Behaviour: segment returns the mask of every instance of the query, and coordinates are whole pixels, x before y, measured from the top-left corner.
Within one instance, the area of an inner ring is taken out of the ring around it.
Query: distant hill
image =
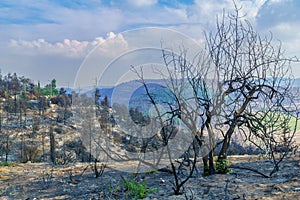
[[[138,104],[149,100],[146,94],[146,92],[144,86],[138,81],[131,81],[123,83],[122,83],[113,87],[100,87],[102,86],[97,87],[100,91],[101,97],[101,101],[106,95],[111,105],[115,103],[126,105],[130,104],[135,107],[139,105]],[[170,98],[172,97],[167,97],[171,95],[164,86],[165,85],[164,80],[158,80],[152,79],[150,80],[145,80],[151,93],[158,98],[162,99],[163,98]],[[78,90],[77,91],[77,92],[84,93],[89,97],[93,97],[96,88],[94,87],[89,87]]]
[[[131,107],[142,107],[144,106],[149,107],[151,103],[146,93],[144,86],[137,80],[133,80],[135,81],[130,81],[119,84],[115,86],[109,87],[100,87],[102,86],[97,87],[100,91],[101,96],[100,100],[103,100],[104,97],[107,96],[111,106],[114,103],[122,104]],[[149,79],[144,81],[147,83],[148,87],[156,98],[156,102],[160,102],[164,101],[164,103],[170,103],[174,104],[174,98],[171,93],[165,86],[166,85],[165,80],[159,79]],[[87,94],[88,97],[94,97],[95,87],[87,87],[75,90],[78,92]],[[296,78],[294,81],[294,90],[298,90],[300,87],[300,78]],[[187,91],[188,95],[191,91]],[[144,103],[150,104],[148,106]]]

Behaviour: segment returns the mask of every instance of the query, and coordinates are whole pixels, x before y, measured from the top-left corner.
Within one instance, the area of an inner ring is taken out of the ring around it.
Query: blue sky
[[[224,10],[229,11],[233,9],[232,0],[113,0],[37,0],[1,0],[0,5],[0,68],[3,74],[10,72],[16,72],[21,75],[27,76],[35,80],[39,80],[44,83],[55,77],[61,86],[72,85],[78,70],[91,50],[103,42],[116,39],[118,45],[125,47],[133,44],[128,44],[122,33],[132,29],[147,27],[156,27],[167,28],[184,34],[200,43],[203,39],[203,31],[210,31],[214,26],[216,16]],[[260,33],[272,32],[275,39],[281,40],[287,55],[294,55],[300,57],[300,1],[296,0],[236,0],[237,4],[242,6],[242,11]],[[300,77],[300,66],[293,67],[295,76]],[[134,40],[140,43],[146,38],[141,37]],[[92,76],[86,78],[93,80]]]

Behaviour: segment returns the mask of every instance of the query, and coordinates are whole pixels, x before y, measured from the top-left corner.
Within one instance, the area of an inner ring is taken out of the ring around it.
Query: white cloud
[[[3,46],[0,45],[0,65],[4,73],[11,72],[16,72],[36,80],[40,80],[45,81],[54,77],[62,84],[68,83],[68,84],[72,85],[77,72],[85,57],[88,57],[91,52],[96,52],[95,57],[95,59],[91,59],[91,67],[96,69],[93,72],[100,68],[106,66],[101,64],[106,61],[108,62],[121,53],[127,50],[128,45],[122,34],[117,34],[110,32],[104,37],[97,37],[90,41],[67,39],[57,42],[51,42],[45,39],[27,40],[10,40],[9,45]],[[94,77],[88,80],[93,82],[95,75],[90,73],[88,77]]]
[[[96,77],[99,77],[102,85],[112,85],[119,81],[118,78],[122,77],[122,74],[130,73],[130,66],[142,66],[152,64],[163,64],[161,48],[169,49],[176,53],[181,54],[182,48],[186,48],[188,51],[186,57],[192,60],[198,53],[201,47],[196,41],[189,37],[176,31],[164,28],[142,28],[124,32],[122,34],[116,35],[112,33],[108,34],[108,38],[113,38],[113,40],[108,39],[87,56],[77,73],[75,86],[92,85]]]
[[[90,43],[86,41],[81,41],[75,40],[65,39],[61,42],[58,42],[53,44],[49,42],[48,42],[44,39],[39,39],[31,41],[21,40],[11,40],[9,46],[19,54],[32,55],[49,55],[53,54],[58,55],[69,57],[81,57],[86,54],[86,51],[90,45]],[[95,44],[95,41],[91,42]]]
[[[248,18],[251,20],[253,20],[257,17],[258,13],[262,7],[267,1],[268,0],[256,0],[252,1],[240,1],[240,3],[242,7],[242,11],[246,16]]]
[[[82,58],[86,56],[90,51],[98,45],[104,44],[103,48],[99,48],[104,52],[113,54],[112,49],[106,49],[107,45],[112,46],[117,49],[121,49],[126,48],[127,44],[122,35],[111,32],[108,33],[106,38],[100,37],[95,38],[93,41],[81,41],[77,40],[65,39],[61,42],[53,43],[49,42],[42,38],[40,39],[30,41],[22,40],[10,40],[9,46],[14,52],[18,54],[29,55],[56,55],[73,58]]]
[[[113,58],[118,55],[119,55],[119,53],[127,50],[128,48],[128,43],[124,38],[122,34],[116,34],[112,32],[109,32],[107,35],[106,39],[104,39],[101,37],[97,40],[102,42],[98,42],[97,45],[96,49],[101,55],[106,57]]]
[[[132,5],[139,7],[150,6],[154,5],[159,1],[155,0],[128,0],[128,2]]]
[[[274,4],[278,3],[282,3],[290,1],[291,0],[269,0],[270,5],[271,4],[273,4],[276,3]]]
[[[300,43],[300,27],[298,26],[299,22],[295,22],[293,23],[282,23],[275,25],[277,26],[272,27],[271,31],[275,40],[279,39],[282,43],[282,47],[286,52],[287,54],[291,56],[295,56],[300,57],[300,52],[299,45],[296,45]]]
[[[297,22],[292,22],[288,23],[286,22],[275,25],[271,30],[273,34],[274,40],[279,39],[282,43],[282,49],[284,53],[287,57],[295,57],[300,58],[300,49],[298,44],[300,44],[300,32],[299,21]],[[300,63],[291,63],[292,68],[294,77],[299,78],[300,76]]]
[[[61,6],[50,2],[44,1],[44,4],[32,2],[32,4],[28,3],[28,5],[15,5],[11,8],[6,8],[7,11],[5,15],[0,12],[0,36],[1,40],[5,39],[26,40],[37,40],[37,38],[44,38],[48,41],[60,41],[66,38],[70,38],[78,40],[91,40],[96,37],[104,35],[108,32],[113,31],[119,31],[120,26],[122,26],[127,18],[123,16],[125,12],[118,8],[107,7],[103,6],[97,6],[90,9],[74,9]],[[34,10],[36,10],[38,16],[35,16]]]
[[[216,16],[220,17],[223,13],[225,10],[225,14],[229,12],[231,12],[235,9],[234,4],[232,0],[213,0],[209,1],[203,0],[196,0],[195,3],[196,5],[194,9],[193,8],[193,13],[192,17],[197,19],[194,20],[200,21],[210,26],[213,25],[214,27],[216,20]],[[241,8],[240,12],[241,16],[243,16],[252,22],[254,22],[256,17],[257,16],[259,11],[262,7],[267,1],[268,0],[236,0],[235,2],[238,8]]]

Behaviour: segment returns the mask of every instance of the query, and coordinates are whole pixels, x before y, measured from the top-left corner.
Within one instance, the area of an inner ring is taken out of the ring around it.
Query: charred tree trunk
[[[53,126],[50,126],[50,134],[49,132],[50,138],[50,158],[53,163],[55,163],[56,156],[55,153],[55,139],[53,131]]]
[[[6,135],[6,140],[5,155],[5,161],[7,164],[8,160],[8,156],[10,149],[10,145],[9,134]]]

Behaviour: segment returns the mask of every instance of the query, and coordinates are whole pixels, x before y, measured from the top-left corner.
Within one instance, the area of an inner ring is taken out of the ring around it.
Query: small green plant
[[[123,181],[122,181],[121,185],[124,190],[126,194],[127,197],[127,195],[131,197],[133,198],[131,199],[142,199],[147,197],[148,195],[148,194],[156,192],[159,189],[155,188],[147,188],[147,186],[146,182],[140,183],[138,181],[134,180],[127,180],[123,177],[121,177]]]
[[[210,175],[209,172],[209,166],[204,166],[204,169],[203,176],[209,176]]]
[[[222,159],[224,160],[218,161],[216,163],[216,169],[218,173],[222,174],[226,174],[231,172],[231,169],[230,169],[226,167],[230,164],[227,162],[227,159]]]
[[[9,166],[7,167],[12,166],[16,164],[13,162],[0,162],[0,166]]]
[[[158,172],[158,169],[153,168],[149,168],[146,173],[149,175],[150,174],[152,174]]]

